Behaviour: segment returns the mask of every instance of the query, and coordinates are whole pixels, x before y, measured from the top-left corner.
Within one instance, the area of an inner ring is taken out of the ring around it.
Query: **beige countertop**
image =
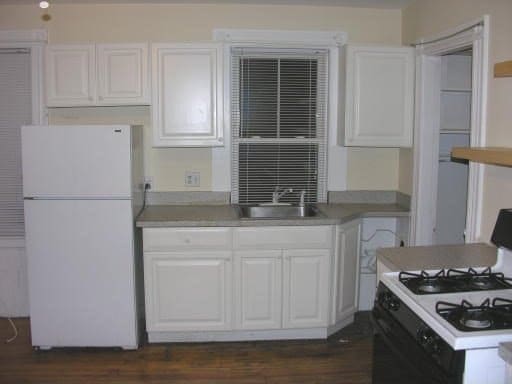
[[[391,271],[400,271],[405,270],[409,271],[431,269],[453,268],[482,267],[491,266],[495,264],[497,251],[494,246],[482,243],[475,244],[453,245],[425,246],[393,248],[382,248],[377,250],[377,259],[386,268]]]
[[[321,214],[316,217],[292,219],[240,219],[235,205],[155,205],[146,207],[136,220],[136,226],[141,227],[175,227],[198,226],[258,226],[281,225],[326,225],[341,224],[361,217],[396,217],[409,216],[409,210],[397,204],[317,204]]]

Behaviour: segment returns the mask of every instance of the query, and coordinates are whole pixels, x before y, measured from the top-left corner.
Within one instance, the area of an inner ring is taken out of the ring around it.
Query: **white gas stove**
[[[377,372],[374,368],[374,383],[407,383],[486,384],[506,384],[506,363],[498,356],[498,345],[503,342],[512,342],[512,210],[501,210],[492,240],[498,247],[496,264],[489,268],[462,268],[442,270],[389,272],[382,274],[376,297],[373,316],[376,333],[376,350],[384,351],[379,345],[379,339],[387,343],[388,351],[398,357],[398,368],[408,372],[408,378],[401,381],[385,371],[392,370],[391,363]],[[374,367],[384,366],[375,355]]]

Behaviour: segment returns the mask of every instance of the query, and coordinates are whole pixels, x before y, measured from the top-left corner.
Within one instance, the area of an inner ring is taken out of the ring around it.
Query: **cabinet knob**
[[[99,96],[98,98],[99,100],[103,100],[104,99],[103,96]]]
[[[192,241],[188,238],[187,238],[183,241],[187,244],[190,244],[191,242]]]
[[[93,101],[93,97],[91,96],[89,96],[88,99],[89,101]]]

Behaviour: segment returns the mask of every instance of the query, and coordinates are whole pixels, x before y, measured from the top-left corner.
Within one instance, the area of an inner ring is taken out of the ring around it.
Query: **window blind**
[[[24,236],[24,220],[21,163],[21,135],[20,126],[31,123],[31,85],[30,81],[31,63],[29,50],[7,50],[0,49],[0,236]]]
[[[231,58],[231,125],[233,138],[232,143],[232,201],[242,204],[253,204],[271,201],[274,188],[292,188],[295,193],[285,195],[281,200],[285,202],[298,202],[301,190],[306,192],[306,202],[326,202],[327,62],[328,54],[327,50],[318,50],[233,48]]]

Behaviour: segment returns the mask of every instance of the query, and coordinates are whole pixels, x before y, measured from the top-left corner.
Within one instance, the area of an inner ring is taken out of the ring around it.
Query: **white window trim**
[[[341,31],[288,31],[266,30],[224,29],[215,29],[213,33],[213,39],[223,43],[224,59],[224,122],[223,126],[224,132],[224,147],[212,148],[212,191],[231,192],[231,113],[230,108],[231,96],[230,91],[231,87],[230,80],[230,54],[232,46],[280,48],[294,46],[304,48],[323,48],[329,50],[329,60],[328,79],[329,85],[327,127],[327,191],[340,191],[346,189],[346,176],[347,172],[346,155],[346,149],[337,145],[340,78],[340,47],[346,44],[348,38],[346,33]]]

